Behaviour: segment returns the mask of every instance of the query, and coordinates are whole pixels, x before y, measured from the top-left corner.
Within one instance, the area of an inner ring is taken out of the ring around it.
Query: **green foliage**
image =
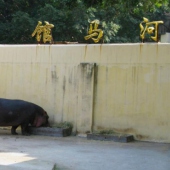
[[[65,122],[67,121],[63,122],[57,123],[52,127],[63,128],[73,128],[73,124],[70,122]]]
[[[31,34],[34,27],[34,23],[32,19],[30,18],[29,14],[28,14],[24,12],[19,11],[14,14],[13,13],[13,17],[10,23],[11,39],[11,43],[27,43],[31,41],[32,39]]]
[[[97,133],[105,135],[115,134],[116,133],[112,130],[102,130]]]
[[[98,9],[91,7],[89,9],[88,7],[87,14],[87,18],[88,18],[87,20],[89,21],[87,25],[87,29],[89,27],[89,23],[95,19],[99,19],[100,21],[100,26],[99,24],[100,28],[104,31],[104,39],[103,39],[105,43],[109,43],[113,41],[112,40],[117,33],[120,27],[121,26],[116,23],[117,19],[115,18],[116,12],[116,10],[114,8],[108,7],[105,9]]]
[[[65,23],[67,23],[67,11],[62,9],[60,10],[55,8],[51,5],[50,4],[46,4],[46,5],[38,10],[38,13],[37,20],[44,21],[50,21],[48,22],[54,24],[55,27],[52,30],[52,32],[54,40],[56,40],[56,39],[60,41],[63,40],[63,33],[66,32],[67,26]]]
[[[43,22],[48,21],[56,26],[52,30],[53,37],[55,41],[71,41],[86,42],[83,37],[87,34],[90,22],[95,19],[99,19],[100,23],[99,27],[104,30],[104,42],[106,43],[139,42],[139,24],[142,20],[142,17],[146,17],[152,20],[165,20],[165,12],[170,12],[170,4],[168,0],[152,0],[148,1],[142,0],[94,0],[37,0],[0,0],[0,43],[36,43],[35,37],[32,38],[31,35],[36,25],[39,20]]]

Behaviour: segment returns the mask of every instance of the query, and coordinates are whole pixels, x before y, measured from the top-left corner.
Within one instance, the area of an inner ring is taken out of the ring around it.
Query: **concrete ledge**
[[[72,128],[59,128],[43,127],[38,127],[40,128],[33,127],[29,127],[28,129],[30,133],[30,134],[37,135],[52,136],[59,137],[63,137],[70,136],[72,132]]]
[[[96,134],[87,134],[87,139],[97,140],[108,141],[120,142],[125,143],[134,141],[134,139],[133,135],[117,135],[113,134],[115,135],[110,135]]]

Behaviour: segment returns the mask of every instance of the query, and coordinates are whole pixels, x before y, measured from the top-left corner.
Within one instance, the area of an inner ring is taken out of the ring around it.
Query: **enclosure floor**
[[[10,134],[10,130],[0,130],[0,170],[52,170],[52,169],[56,163],[56,169],[63,170],[110,170],[114,169],[119,170],[127,169],[136,170],[152,170],[150,169],[158,170],[162,169],[165,170],[169,170],[170,164],[170,149],[170,144],[151,143],[145,142],[140,142],[122,143],[110,141],[102,141],[88,140],[84,137],[61,137],[39,136],[23,136],[21,135],[13,136]]]

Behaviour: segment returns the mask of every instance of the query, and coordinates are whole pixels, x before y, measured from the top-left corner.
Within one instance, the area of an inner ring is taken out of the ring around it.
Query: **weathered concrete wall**
[[[170,116],[170,94],[169,90],[170,84],[170,44],[145,44],[143,45],[116,45],[110,50],[106,47],[105,55],[107,63],[103,64],[99,64],[96,88],[95,92],[94,119],[94,130],[105,128],[109,129],[113,128],[124,132],[135,134],[136,138],[141,139],[162,141],[166,140],[170,141],[170,137],[168,133]]]
[[[73,45],[0,45],[0,70],[1,74],[0,79],[1,84],[0,95],[3,98],[17,98],[33,102],[43,107],[49,113],[51,123],[63,121],[68,121],[74,123],[74,130],[81,132],[85,132],[106,129],[111,129],[128,133],[134,134],[137,139],[153,140],[170,142],[170,137],[169,132],[170,126],[169,122],[170,118],[170,94],[169,90],[170,84],[170,44],[119,44],[87,45],[83,44]]]

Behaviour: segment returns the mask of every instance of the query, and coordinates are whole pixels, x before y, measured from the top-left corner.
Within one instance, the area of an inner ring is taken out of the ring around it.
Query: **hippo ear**
[[[37,127],[41,126],[43,122],[43,117],[38,115],[35,116],[37,117],[35,117],[33,125]]]

